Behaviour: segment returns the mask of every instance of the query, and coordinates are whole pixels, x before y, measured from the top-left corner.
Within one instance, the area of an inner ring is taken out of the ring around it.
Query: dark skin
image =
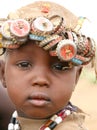
[[[71,97],[74,90],[76,84],[80,75],[81,69],[81,67],[74,67],[70,68],[65,62],[60,62],[60,61],[57,57],[53,57],[49,55],[49,53],[44,50],[36,45],[37,44],[33,44],[33,41],[28,41],[28,43],[22,46],[18,49],[12,50],[7,52],[7,55],[5,61],[5,65],[4,70],[2,74],[3,80],[2,78],[3,84],[7,87],[8,93],[12,101],[15,105],[18,112],[20,116],[28,118],[37,119],[43,119],[49,117],[60,110],[64,108],[68,103]],[[64,66],[65,70],[62,70]]]

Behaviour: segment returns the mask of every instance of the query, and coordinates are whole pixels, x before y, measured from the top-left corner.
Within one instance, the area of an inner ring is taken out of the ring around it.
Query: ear
[[[5,76],[4,77],[5,73],[5,62],[2,60],[0,60],[0,79],[3,86],[4,87],[6,87]]]
[[[77,69],[76,73],[76,78],[75,83],[76,85],[78,81],[82,71],[83,66],[79,66],[75,68]]]

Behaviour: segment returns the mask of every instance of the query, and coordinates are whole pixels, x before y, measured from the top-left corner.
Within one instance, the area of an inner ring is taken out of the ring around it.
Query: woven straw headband
[[[80,32],[83,23],[86,18],[85,17],[81,17],[77,18],[76,16],[66,9],[61,6],[51,2],[47,2],[39,1],[26,6],[18,10],[14,13],[10,13],[7,19],[0,19],[0,48],[4,50],[7,48],[13,49],[17,48],[23,44],[27,43],[28,39],[36,41],[35,43],[37,44],[45,50],[48,51],[51,56],[58,56],[58,58],[62,61],[66,62],[70,62],[74,65],[84,65],[89,63],[95,55],[95,41],[91,38],[86,36]]]

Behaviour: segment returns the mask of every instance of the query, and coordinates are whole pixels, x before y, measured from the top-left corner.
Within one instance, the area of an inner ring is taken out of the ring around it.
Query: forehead
[[[7,50],[6,54],[12,58],[28,57],[30,58],[31,57],[32,58],[33,57],[37,59],[38,58],[39,60],[40,56],[44,58],[49,58],[50,57],[50,59],[55,59],[55,58],[49,55],[49,52],[44,50],[44,49],[40,47],[36,44],[35,45],[35,41],[30,41],[30,40],[26,42],[26,44],[21,45],[19,48],[15,49],[7,49]],[[57,60],[57,57],[56,58]]]
[[[68,62],[64,62],[57,58],[59,57],[55,56],[51,56],[49,53],[49,51],[45,51],[44,49],[40,47],[36,44],[35,45],[35,41],[32,41],[28,40],[26,44],[24,44],[18,48],[16,49],[8,49],[6,53],[8,58],[7,59],[6,61],[8,62],[9,61],[11,63],[16,63],[17,61],[26,60],[27,60],[31,62],[36,62],[42,64],[40,63],[47,65],[47,66],[53,63],[62,63],[62,65],[64,65],[68,66],[73,67],[73,65],[70,61]]]

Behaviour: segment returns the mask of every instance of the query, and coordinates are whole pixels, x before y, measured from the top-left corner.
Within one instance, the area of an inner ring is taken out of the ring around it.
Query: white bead
[[[58,125],[61,121],[62,123],[62,118],[61,117],[57,117],[55,120],[55,121]]]
[[[14,130],[14,126],[13,123],[10,123],[8,126],[8,130]]]
[[[20,128],[19,124],[15,124],[14,129],[15,130],[20,130]]]
[[[13,115],[11,116],[15,118],[16,118],[18,114],[17,115],[17,111],[14,111]]]
[[[51,118],[52,121],[56,121],[54,120],[59,116],[55,115]]]
[[[71,111],[70,110],[66,110],[65,113],[66,115],[70,115],[71,113]]]
[[[48,127],[47,127],[43,130],[52,130]]]

